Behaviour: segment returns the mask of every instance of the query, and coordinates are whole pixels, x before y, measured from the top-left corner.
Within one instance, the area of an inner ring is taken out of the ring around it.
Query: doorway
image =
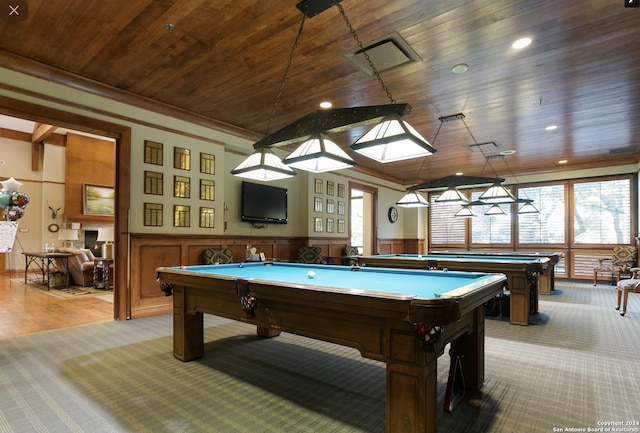
[[[377,254],[377,189],[366,185],[350,182],[349,189],[350,187],[350,239],[351,245],[358,248],[360,254],[365,255]]]
[[[113,318],[125,320],[130,317],[130,306],[127,273],[129,258],[129,252],[127,248],[126,235],[118,235],[128,233],[128,222],[127,215],[130,204],[130,170],[121,168],[129,167],[131,150],[131,129],[128,127],[63,111],[5,97],[0,96],[0,114],[47,124],[54,124],[60,127],[103,136],[115,139],[116,147],[116,171],[115,188],[116,192],[115,215],[116,251],[115,255],[117,262],[115,267],[114,286]]]

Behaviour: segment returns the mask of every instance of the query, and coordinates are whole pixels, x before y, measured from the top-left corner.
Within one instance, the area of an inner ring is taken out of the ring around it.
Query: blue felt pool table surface
[[[549,262],[548,258],[544,257],[533,257],[511,256],[506,255],[496,256],[466,255],[457,254],[417,255],[419,254],[384,254],[382,255],[368,256],[376,259],[390,259],[391,262],[393,259],[430,260],[436,261],[469,262],[507,263],[512,264],[538,262]]]
[[[374,292],[426,299],[448,296],[461,296],[473,290],[491,277],[485,274],[469,272],[414,270],[363,267],[356,271],[347,266],[315,265],[276,262],[272,264],[257,263],[189,266],[184,269],[177,267],[169,268],[174,271],[207,275],[225,278],[264,281],[309,287],[314,286],[349,290],[353,292]],[[307,275],[308,271],[314,271],[315,277],[310,279]]]

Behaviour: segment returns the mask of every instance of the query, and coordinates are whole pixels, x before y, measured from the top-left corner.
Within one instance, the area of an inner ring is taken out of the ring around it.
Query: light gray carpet
[[[206,355],[201,360],[183,363],[172,358],[171,315],[123,322],[108,322],[14,338],[0,341],[0,433],[52,432],[212,432],[216,433],[305,432],[385,432],[384,365],[363,358],[355,350],[288,334],[271,339],[256,338],[251,326],[206,315]],[[557,428],[597,428],[604,422],[631,422],[640,420],[640,295],[631,295],[626,318],[614,311],[615,291],[610,286],[560,282],[556,294],[540,298],[540,313],[530,327],[512,326],[505,321],[488,319],[486,333],[486,381],[481,392],[468,394],[452,414],[439,413],[439,432],[548,433]],[[446,354],[439,359],[440,395],[444,393],[448,362]],[[640,432],[640,426],[630,424],[631,431]]]

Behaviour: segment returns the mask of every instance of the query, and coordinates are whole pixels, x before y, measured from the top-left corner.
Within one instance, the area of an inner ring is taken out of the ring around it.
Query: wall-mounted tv
[[[241,220],[254,223],[266,223],[287,224],[287,189],[268,185],[257,184],[249,182],[243,181],[241,189]]]

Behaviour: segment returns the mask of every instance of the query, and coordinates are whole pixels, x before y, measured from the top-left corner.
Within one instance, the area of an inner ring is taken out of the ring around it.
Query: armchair
[[[594,268],[594,280],[593,285],[597,285],[597,276],[598,272],[610,273],[613,281],[617,284],[623,275],[632,276],[631,268],[635,267],[637,262],[638,248],[636,247],[622,246],[615,246],[612,251],[612,257],[599,259],[599,266]]]
[[[620,310],[622,299],[622,310],[620,311],[620,315],[625,316],[629,293],[640,293],[640,279],[637,274],[640,272],[640,268],[634,268],[633,275],[631,279],[624,280],[617,283],[617,303],[616,310]]]
[[[349,246],[345,246],[343,249],[343,256],[347,256],[344,260],[344,264],[348,266],[354,266],[358,265],[358,259],[351,256],[356,256],[360,255],[359,251],[357,247]]]
[[[229,249],[223,248],[215,249],[217,248],[211,248],[203,251],[202,254],[202,258],[205,264],[213,265],[216,264],[228,264],[233,263],[233,254]]]
[[[93,285],[94,268],[94,257],[90,249],[82,249],[70,247],[63,247],[58,250],[59,252],[70,253],[74,255],[68,259],[68,270],[71,282],[76,285],[84,287],[91,286]],[[60,265],[58,269],[64,269],[64,265]]]
[[[322,247],[313,247],[303,246],[298,249],[298,262],[308,264],[326,264],[326,262],[323,258],[322,253]]]

